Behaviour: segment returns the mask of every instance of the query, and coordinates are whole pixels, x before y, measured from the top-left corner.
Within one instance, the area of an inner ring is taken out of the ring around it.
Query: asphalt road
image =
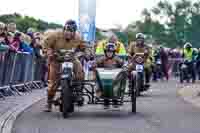
[[[76,112],[71,115],[69,119],[63,119],[61,114],[57,111],[50,113],[46,113],[42,111],[45,105],[45,101],[41,101],[25,111],[16,121],[13,129],[13,133],[200,133],[200,109],[195,108],[191,105],[184,102],[177,94],[177,89],[181,87],[176,81],[170,80],[172,81],[153,84],[150,91],[146,93],[143,97],[138,98],[137,105],[137,114],[135,115],[130,112],[131,111],[130,104],[127,104],[120,108],[120,110],[104,110],[101,105],[95,106],[87,106],[80,108],[76,108]]]

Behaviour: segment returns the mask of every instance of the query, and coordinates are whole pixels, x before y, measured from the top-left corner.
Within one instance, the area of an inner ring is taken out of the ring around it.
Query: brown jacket
[[[145,51],[147,51],[144,58],[145,63],[144,64],[146,68],[149,67],[150,63],[151,65],[150,56],[151,56],[149,47],[147,45],[143,45],[145,46],[141,48],[139,46],[138,48],[135,42],[133,44],[132,42],[129,46],[128,50],[129,56],[133,57],[136,53],[145,53]],[[133,66],[134,69],[135,65],[134,63],[131,65],[129,66]]]
[[[56,31],[54,32],[50,32],[45,35],[44,34],[43,46],[42,44],[43,48],[47,49],[50,48],[51,48],[56,51],[62,49],[69,50],[73,48],[77,48],[79,46],[84,44],[80,37],[81,36],[77,33],[74,40],[69,41],[69,42],[65,40],[65,39],[64,35],[62,31]]]
[[[49,49],[49,48],[53,50],[53,55],[49,56],[48,60],[49,68],[50,68],[49,73],[49,78],[50,80],[54,80],[57,74],[59,73],[60,66],[61,65],[57,62],[55,54],[59,56],[58,51],[61,49],[70,50],[70,49],[79,47],[80,45],[84,45],[83,41],[81,39],[79,34],[77,33],[74,40],[69,41],[69,42],[65,40],[64,34],[63,34],[62,30],[60,31],[49,32],[45,34],[43,39],[42,44],[43,49]],[[75,77],[76,79],[80,80],[84,78],[84,74],[82,66],[79,60],[78,59],[74,59],[76,60],[73,60],[74,65],[74,69]]]
[[[148,46],[145,45],[145,46],[141,48],[137,47],[135,42],[133,43],[132,43],[129,45],[128,52],[130,56],[132,56],[136,53],[144,53],[146,49],[147,51],[148,49],[149,51]]]

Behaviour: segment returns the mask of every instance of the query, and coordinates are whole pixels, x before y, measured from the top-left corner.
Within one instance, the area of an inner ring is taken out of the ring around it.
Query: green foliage
[[[163,44],[169,47],[175,47],[180,46],[182,47],[186,41],[188,41],[192,43],[194,47],[200,47],[200,36],[199,38],[200,32],[199,28],[200,26],[200,1],[194,2],[190,0],[181,0],[177,1],[174,5],[165,0],[166,1],[161,1],[151,10],[144,9],[142,13],[143,19],[133,23],[129,25],[126,29],[129,38],[134,38],[135,33],[139,32],[143,32],[147,35],[147,39],[151,39],[156,41],[161,44]],[[160,18],[156,20],[151,18],[154,16],[154,18]],[[163,20],[167,20],[165,21],[163,23]]]
[[[96,40],[102,40],[106,38],[101,34],[99,30],[97,28],[96,33]]]
[[[9,23],[13,22],[16,23],[17,27],[18,30],[24,32],[26,32],[29,27],[30,29],[30,27],[40,31],[43,31],[47,29],[53,29],[60,28],[63,26],[58,24],[53,23],[49,23],[39,19],[39,20],[36,19],[32,17],[26,16],[21,16],[20,14],[14,13],[15,14],[1,15],[0,16],[0,21],[5,23]]]
[[[126,46],[128,46],[128,37],[125,33],[121,32],[115,32],[115,33],[119,40],[121,42]]]

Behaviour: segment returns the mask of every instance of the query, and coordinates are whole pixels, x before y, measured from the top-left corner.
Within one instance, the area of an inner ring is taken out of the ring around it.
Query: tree
[[[199,36],[200,32],[198,29],[200,26],[200,1],[196,2],[193,2],[189,0],[180,0],[173,4],[170,3],[166,0],[164,1],[160,1],[155,7],[150,10],[144,9],[142,13],[142,17],[143,19],[130,24],[126,29],[127,32],[128,30],[128,34],[132,35],[133,33],[131,29],[132,29],[132,27],[137,30],[133,32],[142,32],[146,34],[148,38],[152,37],[154,41],[155,40],[162,44],[165,44],[171,47],[183,46],[186,41],[188,41],[192,42],[194,46],[198,46],[200,41],[200,40]],[[158,19],[152,19],[152,15],[153,16]]]
[[[1,15],[0,17],[0,21],[5,23],[9,23],[13,22],[16,23],[18,30],[23,31],[21,32],[26,32],[29,27],[30,29],[30,27],[40,31],[43,31],[47,29],[53,29],[60,28],[63,26],[58,24],[53,23],[49,23],[39,19],[39,20],[36,19],[32,17],[26,16],[21,16],[20,14],[16,13],[13,14]]]

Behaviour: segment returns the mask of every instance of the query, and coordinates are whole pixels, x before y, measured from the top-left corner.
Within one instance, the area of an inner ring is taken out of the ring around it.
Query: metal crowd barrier
[[[33,55],[26,53],[17,53],[9,51],[0,51],[0,97],[3,98],[10,95],[21,95],[24,93],[30,93],[33,89],[37,89],[42,88],[42,79],[44,72],[43,65],[44,67],[44,60],[43,62],[39,59],[35,58]]]

